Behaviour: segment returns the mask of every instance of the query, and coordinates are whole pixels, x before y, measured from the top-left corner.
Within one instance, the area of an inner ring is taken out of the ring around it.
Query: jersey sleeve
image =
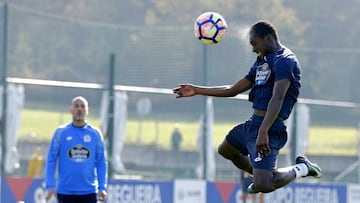
[[[245,74],[245,78],[254,83],[255,82],[256,72],[256,63],[254,63],[253,66],[252,66],[247,74],[246,76]]]
[[[106,153],[104,141],[104,139],[101,132],[98,129],[97,133],[99,138],[97,143],[96,152],[96,168],[98,177],[99,187],[98,189],[101,190],[106,190],[107,188],[107,181],[108,177],[107,175],[108,167]]]
[[[46,170],[45,177],[46,189],[54,189],[55,187],[55,176],[56,166],[59,154],[60,147],[61,141],[61,136],[60,129],[57,129],[54,134],[49,146],[46,164]]]
[[[290,58],[285,57],[287,58],[282,58],[276,61],[276,62],[273,67],[275,75],[275,81],[281,80],[284,79],[290,79],[290,80],[294,79],[294,69],[296,61],[295,61]]]

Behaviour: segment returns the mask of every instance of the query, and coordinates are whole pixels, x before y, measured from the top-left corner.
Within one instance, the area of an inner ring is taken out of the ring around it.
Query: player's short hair
[[[274,37],[275,40],[279,40],[278,32],[277,31],[274,25],[267,21],[259,21],[257,22],[251,26],[250,31],[251,32],[256,36],[261,38],[265,38],[269,34]]]
[[[81,96],[76,96],[78,97],[74,97],[72,100],[71,104],[73,104],[78,100],[82,101],[85,105],[87,108],[88,106],[88,102],[85,98]]]
[[[75,102],[79,100],[85,105],[86,115],[89,113],[89,109],[88,102],[84,97],[80,96],[77,96],[73,98],[71,103],[71,107],[69,108],[72,108],[73,107]]]

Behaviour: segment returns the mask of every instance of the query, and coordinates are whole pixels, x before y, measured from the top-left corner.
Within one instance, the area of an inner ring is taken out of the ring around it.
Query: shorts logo
[[[255,162],[259,162],[262,161],[262,157],[260,153],[258,153],[258,155],[254,160]]]

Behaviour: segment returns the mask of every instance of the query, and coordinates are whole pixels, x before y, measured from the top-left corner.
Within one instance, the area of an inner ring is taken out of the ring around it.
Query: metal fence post
[[[2,74],[1,83],[3,88],[2,97],[2,113],[0,122],[1,134],[1,175],[3,176],[5,173],[5,162],[4,160],[6,152],[6,136],[7,114],[7,79],[7,45],[8,41],[7,37],[8,31],[8,6],[7,2],[5,2],[4,7],[4,18],[3,39],[3,57],[2,70]]]

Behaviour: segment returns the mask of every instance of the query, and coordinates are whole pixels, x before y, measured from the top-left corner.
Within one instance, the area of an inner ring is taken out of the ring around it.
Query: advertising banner
[[[207,182],[203,180],[148,181],[140,180],[109,180],[108,189],[108,196],[107,203],[242,203],[242,191],[239,184],[234,182]],[[264,194],[264,202],[279,203],[302,203],[306,202],[317,203],[355,203],[359,202],[360,196],[360,185],[322,184],[292,183],[271,193]],[[44,203],[45,190],[43,179],[39,179],[12,177],[1,177],[1,187],[0,203],[14,203],[18,201],[23,201],[26,203]],[[49,203],[54,203],[54,200]]]
[[[173,201],[173,181],[153,182],[128,180],[110,180],[108,186],[108,197],[106,202],[111,203],[168,203]],[[1,178],[1,203],[14,203],[18,201],[23,201],[26,203],[44,203],[45,191],[43,179],[39,179],[10,177]]]
[[[3,177],[1,180],[1,186],[2,184],[1,191],[1,203],[14,203],[19,201],[23,201],[26,203],[43,203],[44,201],[45,190],[43,186],[44,186],[44,181],[43,179],[39,179],[12,177]]]
[[[347,197],[348,203],[358,203],[360,200],[360,185],[359,185],[352,184],[347,186]]]
[[[241,203],[241,199],[242,191],[240,187],[240,184],[233,182],[209,182],[207,185],[207,203]]]
[[[110,180],[108,187],[108,193],[107,202],[110,203],[167,203],[172,202],[173,194],[173,181],[153,181],[155,182],[146,181],[122,180]]]
[[[200,180],[175,180],[174,183],[174,198],[173,203],[206,203],[206,181]]]
[[[347,203],[346,190],[346,185],[330,184],[315,184],[297,183],[293,183],[283,188],[281,188],[271,193],[265,194],[265,202],[282,203],[302,203],[306,202],[317,203]]]

